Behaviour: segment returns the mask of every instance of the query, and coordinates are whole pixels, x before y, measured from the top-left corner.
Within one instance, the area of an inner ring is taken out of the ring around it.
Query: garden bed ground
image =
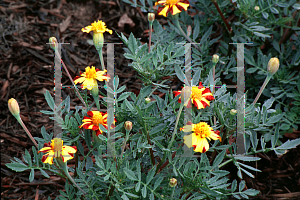
[[[59,190],[63,190],[65,180],[56,176],[52,176],[48,179],[36,171],[34,182],[29,183],[29,171],[18,173],[12,171],[5,166],[14,157],[21,159],[26,148],[31,153],[32,143],[16,120],[9,112],[7,105],[8,98],[16,98],[21,108],[21,117],[34,137],[40,137],[40,130],[42,126],[46,127],[47,132],[51,132],[53,128],[53,121],[38,111],[48,109],[43,93],[48,89],[53,96],[54,64],[54,54],[47,44],[49,37],[54,36],[60,39],[60,42],[71,43],[68,45],[64,45],[63,58],[72,76],[78,75],[87,66],[100,66],[95,47],[87,43],[87,39],[92,39],[92,35],[81,32],[82,28],[99,19],[105,21],[108,28],[123,34],[128,37],[131,32],[143,42],[147,42],[148,30],[147,15],[137,8],[133,8],[118,1],[65,1],[35,1],[31,0],[23,1],[4,0],[0,2],[1,29],[0,90],[0,121],[1,165],[1,199],[45,199],[49,197],[53,199],[59,194]],[[272,152],[265,154],[256,154],[262,159],[253,166],[263,171],[255,175],[255,180],[244,175],[247,187],[256,189],[260,191],[258,199],[296,199],[300,197],[300,146],[279,157]],[[115,45],[115,74],[119,76],[121,85],[126,85],[128,91],[138,93],[142,82],[138,79],[137,74],[132,68],[128,66],[128,62],[123,56],[123,45]],[[285,134],[283,140],[300,138],[300,129],[293,132]],[[75,106],[79,101],[70,89],[64,89],[63,98],[67,95],[71,95],[73,101],[71,105]],[[111,35],[105,33],[106,42],[121,42],[115,33]],[[67,85],[71,84],[63,71],[62,84]],[[167,23],[164,18],[159,18],[160,23]],[[232,177],[236,177],[236,171],[232,170]],[[67,163],[74,166],[74,160]],[[174,86],[178,83],[174,79]]]

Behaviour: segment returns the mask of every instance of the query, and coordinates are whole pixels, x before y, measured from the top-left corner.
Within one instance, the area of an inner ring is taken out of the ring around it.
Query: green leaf
[[[128,96],[132,93],[130,92],[125,92],[123,93],[119,96],[118,101],[121,101],[128,98]]]
[[[266,38],[266,37],[270,38],[272,36],[264,34],[257,32],[253,32],[255,35],[261,37]]]
[[[175,69],[176,75],[179,79],[181,81],[187,85],[188,85],[187,79],[185,75],[179,65],[175,65]]]
[[[31,169],[31,171],[29,176],[29,180],[31,183],[34,179],[34,169]]]
[[[150,195],[150,200],[154,200],[154,196],[153,191]]]
[[[249,70],[248,68],[246,72],[249,73],[253,73],[259,69],[257,68],[249,68]]]
[[[289,149],[290,149],[294,148],[300,144],[300,138],[293,140],[289,140],[284,143],[280,146],[275,149],[281,150],[280,149],[284,150]]]
[[[247,161],[256,161],[262,159],[258,157],[241,156],[234,156],[234,159],[238,160]]]
[[[255,196],[260,193],[258,190],[252,189],[248,189],[242,192],[245,194],[251,196]]]
[[[146,179],[146,184],[148,185],[150,183],[154,176],[156,171],[156,166],[154,166],[148,173]]]
[[[131,33],[128,40],[128,47],[131,52],[131,53],[135,55],[135,51],[137,48],[137,42],[133,34]]]
[[[142,195],[145,199],[147,195],[147,190],[146,185],[145,185],[142,190]]]
[[[161,183],[163,181],[163,177],[161,175],[155,182],[153,190],[155,190]]]
[[[51,178],[50,177],[43,169],[39,169],[42,174],[43,175],[47,178]]]
[[[294,9],[299,10],[300,10],[300,4],[296,3],[293,5],[293,7]]]
[[[199,45],[204,44],[204,42],[208,41],[208,37],[210,36],[212,29],[213,26],[210,26],[210,27],[202,37]]]
[[[27,150],[26,148],[25,151],[25,160],[26,158],[25,162],[29,164],[29,166],[32,166],[32,163],[31,156]]]
[[[218,154],[213,163],[212,169],[216,168],[223,160],[226,152],[226,150],[223,150],[222,152]]]
[[[137,182],[135,186],[135,190],[137,193],[140,189],[141,182]]]
[[[129,198],[124,194],[120,197],[124,200],[129,200]]]
[[[266,109],[269,109],[272,105],[275,100],[276,99],[272,97],[266,101],[265,102],[262,107],[266,107]]]
[[[47,102],[50,108],[54,111],[55,102],[54,101],[51,95],[47,89],[46,92],[44,95]]]
[[[231,188],[231,192],[234,192],[236,190],[237,186],[237,180],[234,180],[232,183]]]
[[[268,15],[269,16],[267,12],[262,12],[263,17],[266,19],[268,19]]]
[[[124,99],[125,104],[130,111],[133,112],[134,110],[134,108],[131,104],[126,98],[125,101]]]
[[[6,166],[12,170],[17,171],[15,172],[20,172],[24,171],[31,168],[29,168],[29,167],[24,164],[16,163],[9,163],[4,165],[6,165]]]
[[[242,179],[239,185],[239,192],[241,192],[245,187],[245,181],[243,180]]]
[[[275,116],[270,117],[266,124],[266,126],[269,126],[277,122],[282,118],[284,114],[280,114]]]
[[[133,181],[137,181],[138,180],[136,176],[135,177],[135,173],[127,168],[125,168],[123,169],[126,175],[129,179]]]
[[[270,9],[272,13],[277,14],[279,14],[279,12],[276,8],[272,7]]]

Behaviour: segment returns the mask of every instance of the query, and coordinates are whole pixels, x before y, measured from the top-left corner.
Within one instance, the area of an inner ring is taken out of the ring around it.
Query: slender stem
[[[151,42],[152,32],[152,26],[153,22],[149,21],[150,28],[149,33],[149,43],[148,47],[149,45],[148,49],[148,53],[150,53]]]
[[[98,111],[100,111],[99,97],[99,95],[95,96],[92,95],[96,104]]]
[[[101,65],[103,72],[105,69],[104,60],[103,55],[102,48],[98,48],[100,49],[97,49],[99,56]]]
[[[72,183],[82,192],[86,195],[86,194],[76,183],[73,179],[68,172],[67,165],[65,162],[64,163],[60,157],[56,159],[59,165],[63,170],[65,174],[71,182]]]
[[[232,31],[232,28],[230,26],[228,22],[224,16],[218,5],[219,4],[215,1],[217,0],[212,0],[212,1],[221,17],[226,26],[229,33],[233,32]]]
[[[218,166],[219,169],[225,165],[232,161],[232,159],[230,159],[228,160],[223,163],[219,165]]]
[[[74,177],[78,176],[77,175],[78,161],[78,151],[76,151],[75,156],[75,166]],[[76,141],[76,147],[78,150],[78,141]]]
[[[129,138],[129,135],[130,131],[126,130],[126,134],[123,146],[122,147],[121,157],[122,159],[125,148],[127,142]]]
[[[175,187],[173,187],[172,192],[171,198],[172,200],[174,195],[175,189]]]
[[[253,105],[255,105],[262,93],[268,83],[272,77],[272,74],[268,73],[268,74],[263,84],[260,89],[260,90],[257,95],[254,101],[253,100]]]
[[[27,134],[36,147],[37,149],[38,147],[38,145],[28,129],[27,128],[20,117],[18,118],[16,118]]]
[[[177,132],[177,128],[181,113],[183,109],[184,105],[184,101],[182,101],[178,112],[176,120],[174,129],[171,140],[168,146],[168,150],[169,149],[171,148],[175,138],[175,136]]]
[[[60,54],[56,51],[55,50],[56,56],[60,59],[63,66],[66,72],[74,87],[77,94],[77,95],[81,101],[84,105],[86,108],[87,106],[85,102],[81,96],[78,90],[78,89],[75,84],[66,66],[61,58]]]

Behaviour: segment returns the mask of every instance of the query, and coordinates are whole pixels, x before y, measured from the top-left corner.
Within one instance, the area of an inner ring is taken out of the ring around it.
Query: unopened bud
[[[58,42],[56,38],[54,37],[50,37],[49,40],[50,46],[53,50],[57,49],[58,45]]]
[[[279,59],[275,57],[274,57],[270,59],[268,63],[267,70],[273,75],[276,73],[279,68]]]
[[[237,111],[238,110],[232,109],[230,111],[231,116],[232,115],[236,115]]]
[[[175,187],[177,184],[177,179],[173,178],[171,179],[170,179],[169,183],[170,187]]]
[[[130,131],[132,130],[132,122],[130,121],[126,121],[124,125],[125,129],[125,130]]]
[[[147,97],[146,99],[145,97],[145,103],[147,104],[151,102],[151,99]]]
[[[20,111],[18,103],[14,98],[10,98],[12,99],[9,99],[8,103],[8,107],[12,115],[17,118],[19,117]]]
[[[215,64],[218,63],[219,59],[219,56],[216,54],[214,54],[212,58],[212,62]]]
[[[153,22],[155,19],[155,14],[153,13],[148,13],[148,21]]]
[[[254,8],[257,12],[258,10],[259,12],[260,8],[259,6],[255,6]]]

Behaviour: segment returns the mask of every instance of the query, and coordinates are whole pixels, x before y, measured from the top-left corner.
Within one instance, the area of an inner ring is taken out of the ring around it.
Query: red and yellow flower
[[[75,84],[82,83],[82,89],[86,89],[91,90],[95,87],[98,88],[98,86],[97,79],[98,81],[102,81],[107,80],[108,82],[110,78],[108,75],[104,75],[107,71],[108,70],[100,71],[99,69],[95,69],[94,65],[90,68],[89,66],[85,68],[85,72],[81,73],[80,71],[81,78],[80,76],[76,76],[74,79],[74,82]]]
[[[189,148],[193,147],[193,150],[196,152],[204,153],[209,149],[209,145],[208,140],[210,141],[211,139],[216,140],[220,139],[218,140],[221,142],[220,132],[219,131],[215,131],[205,122],[201,122],[197,124],[188,123],[185,127],[179,129],[185,132],[192,132],[192,134],[183,136],[184,142],[187,146]]]
[[[158,13],[159,15],[163,15],[164,17],[168,17],[167,16],[169,12],[173,15],[175,15],[179,13],[183,10],[187,11],[187,9],[189,6],[189,1],[187,0],[161,0],[157,2],[156,1],[155,5],[161,5],[165,7],[159,7],[158,9]]]
[[[42,156],[42,162],[45,163],[53,164],[53,158],[57,158],[61,157],[63,162],[65,162],[73,158],[75,156],[72,154],[76,153],[77,149],[76,146],[69,146],[63,145],[63,140],[62,140],[59,138],[54,138],[54,139],[50,141],[52,142],[44,143],[44,147],[38,151],[38,153],[42,152],[43,153],[48,153]]]
[[[83,123],[79,128],[92,129],[90,130],[96,131],[96,135],[102,134],[103,131],[100,129],[99,124],[102,124],[107,130],[107,118],[108,114],[107,113],[103,113],[99,111],[88,111],[87,114],[89,116],[84,116],[84,118],[82,121]],[[116,119],[114,119],[114,121],[112,125],[111,124],[111,128],[114,128],[115,126]]]
[[[191,107],[191,103],[193,103],[196,108],[197,106],[197,109],[202,109],[208,107],[206,106],[210,106],[210,101],[214,100],[214,98],[209,88],[207,88],[203,87],[202,82],[200,82],[199,86],[192,86],[190,94],[190,99],[187,104],[186,106],[189,108]],[[175,96],[179,95],[183,91],[174,91]],[[181,103],[181,97],[179,97],[179,103]]]

